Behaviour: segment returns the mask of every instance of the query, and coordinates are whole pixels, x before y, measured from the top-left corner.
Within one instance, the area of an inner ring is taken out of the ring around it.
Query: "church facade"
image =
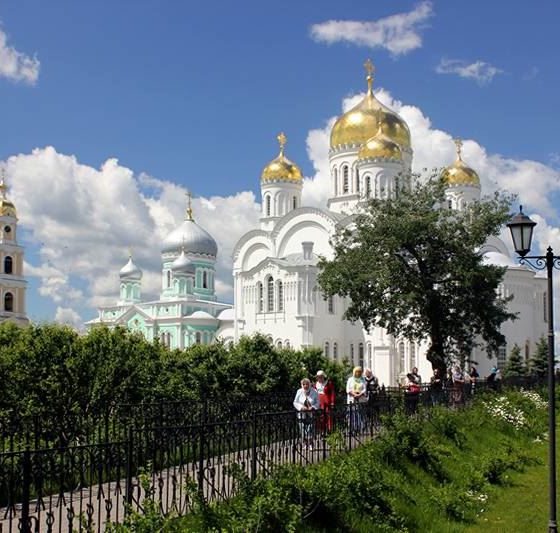
[[[7,188],[3,174],[0,180],[0,322],[9,320],[19,325],[27,325],[29,321],[26,313],[26,294],[27,282],[23,274],[24,251],[22,246],[17,243],[17,215],[15,206],[7,197]]]
[[[184,221],[163,240],[161,251],[161,292],[158,300],[143,301],[141,292],[142,278],[142,270],[134,263],[131,253],[127,264],[119,271],[120,285],[120,299],[113,305],[98,308],[98,317],[85,323],[88,328],[104,325],[109,327],[122,326],[141,333],[149,340],[159,339],[162,343],[170,348],[185,348],[195,344],[211,344],[215,339],[222,320],[231,320],[231,304],[218,302],[215,293],[215,264],[218,251],[216,243],[212,236],[195,222],[189,198],[189,204]]]
[[[402,118],[381,103],[373,94],[373,68],[368,61],[367,91],[363,100],[337,120],[331,131],[329,158],[330,163],[331,195],[323,208],[301,206],[303,178],[300,168],[285,155],[285,135],[279,134],[280,152],[263,170],[260,178],[262,206],[260,226],[249,231],[237,242],[233,254],[234,306],[232,320],[223,322],[217,335],[236,341],[240,336],[260,332],[266,334],[277,347],[321,347],[325,355],[336,360],[348,359],[352,364],[370,367],[385,385],[396,385],[416,365],[426,381],[432,374],[431,366],[425,357],[427,342],[414,343],[388,335],[383,328],[375,327],[366,332],[359,323],[350,323],[342,318],[348,302],[340,297],[324,298],[317,284],[318,256],[333,257],[329,240],[336,230],[352,223],[353,215],[363,202],[371,198],[386,199],[394,197],[402,188],[409,187],[413,152],[409,128]],[[509,266],[500,290],[506,295],[514,295],[508,310],[519,314],[519,319],[502,325],[508,343],[501,350],[497,360],[489,360],[485,351],[475,350],[470,359],[477,362],[480,374],[485,375],[494,364],[503,365],[514,344],[518,344],[526,358],[533,353],[536,343],[546,331],[545,312],[546,282],[531,271],[513,264],[506,246],[497,238],[491,237],[482,252],[488,262]],[[456,161],[444,170],[449,208],[460,209],[481,198],[480,179],[476,172],[463,161],[458,140]]]

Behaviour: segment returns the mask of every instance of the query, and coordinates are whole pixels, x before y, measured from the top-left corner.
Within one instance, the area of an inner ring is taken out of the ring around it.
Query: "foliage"
[[[88,419],[104,417],[107,412],[127,403],[192,400],[211,398],[226,398],[233,401],[253,395],[271,395],[297,389],[302,377],[313,377],[318,369],[324,369],[341,391],[348,368],[328,360],[316,348],[299,351],[287,349],[277,350],[262,334],[243,338],[232,347],[223,344],[197,345],[185,350],[170,351],[158,342],[149,342],[141,335],[122,328],[95,328],[82,337],[69,327],[50,324],[19,328],[7,321],[0,325],[0,369],[4,383],[9,383],[0,397],[0,419],[14,415],[29,422],[40,421],[44,438],[68,442],[80,436],[85,430],[81,425]]]
[[[515,344],[512,349],[504,370],[504,377],[518,377],[525,376],[527,372],[526,366],[524,361],[521,355],[521,350],[519,346]]]
[[[335,454],[322,463],[304,467],[292,465],[279,469],[271,479],[249,480],[240,466],[235,474],[239,490],[238,495],[225,503],[200,507],[185,518],[172,520],[175,526],[181,524],[184,530],[217,531],[327,531],[459,531],[464,524],[472,523],[483,513],[495,492],[494,487],[509,483],[509,473],[535,463],[533,430],[525,425],[518,431],[509,431],[489,417],[484,402],[476,402],[474,407],[457,412],[435,409],[415,417],[407,417],[400,413],[385,421],[383,431],[377,439],[346,454]],[[508,392],[503,398],[528,418],[536,418],[538,426],[546,427],[546,412],[542,409],[543,401],[536,393]]]
[[[352,321],[360,320],[366,329],[374,325],[384,327],[392,335],[418,341],[431,338],[427,356],[433,366],[444,372],[450,360],[463,357],[471,351],[477,337],[484,341],[491,353],[505,342],[500,327],[503,322],[514,317],[507,310],[507,300],[498,295],[497,290],[506,269],[485,263],[479,251],[489,236],[498,234],[502,225],[509,217],[510,198],[497,194],[493,197],[473,204],[461,211],[446,209],[445,187],[440,179],[433,179],[424,184],[417,184],[410,191],[402,190],[397,197],[386,200],[371,200],[363,212],[358,213],[353,225],[340,229],[332,239],[334,254],[333,260],[321,259],[319,282],[325,294],[348,297],[350,301],[344,317]]]
[[[547,339],[543,336],[537,343],[535,352],[532,356],[529,361],[529,367],[532,373],[541,378],[545,378],[548,374],[548,344]]]

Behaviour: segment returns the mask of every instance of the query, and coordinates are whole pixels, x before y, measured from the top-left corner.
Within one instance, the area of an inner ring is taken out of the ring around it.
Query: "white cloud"
[[[486,62],[480,60],[470,63],[468,61],[457,59],[442,58],[440,62],[436,67],[436,72],[442,74],[455,74],[463,78],[472,79],[476,81],[479,85],[483,85],[492,81],[495,76],[504,72],[504,71]]]
[[[39,265],[25,264],[26,275],[40,278],[39,294],[51,299],[61,307],[83,308],[114,303],[118,297],[118,271],[127,262],[128,247],[132,248],[135,261],[143,270],[143,293],[145,298],[156,298],[161,287],[160,246],[163,239],[184,217],[186,201],[186,188],[142,174],[137,176],[129,169],[120,165],[116,159],[108,159],[99,170],[79,163],[76,157],[59,153],[52,146],[10,157],[5,164],[8,181],[12,186],[9,194],[16,204],[21,227],[26,231],[26,238],[38,246]],[[243,233],[257,224],[260,210],[252,192],[242,192],[228,197],[194,198],[193,205],[196,221],[214,236],[219,248],[217,267],[217,292],[220,297],[231,298],[232,291],[231,270],[231,255],[234,244]]]
[[[0,29],[0,76],[4,77],[13,81],[26,83],[30,85],[35,85],[38,79],[40,67],[40,63],[37,58],[28,56],[12,47],[7,44],[8,39],[6,33]]]
[[[69,325],[75,328],[79,329],[83,326],[83,321],[80,315],[74,309],[70,308],[62,307],[58,306],[56,310],[54,321],[58,323]]]
[[[312,39],[318,42],[329,44],[340,42],[346,42],[360,46],[372,48],[384,48],[394,55],[405,54],[422,46],[421,32],[427,20],[433,15],[432,2],[426,1],[420,3],[410,12],[396,14],[373,21],[332,20],[312,25],[310,31]]]

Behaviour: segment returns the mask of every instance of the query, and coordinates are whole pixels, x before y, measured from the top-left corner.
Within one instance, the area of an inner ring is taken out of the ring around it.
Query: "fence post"
[[[29,513],[30,505],[30,496],[31,474],[31,452],[28,446],[23,453],[23,477],[22,498],[21,521],[21,527],[20,529],[22,533],[31,533],[31,525]]]
[[[207,416],[207,402],[205,398],[202,407],[201,417],[200,432],[200,440],[198,474],[198,489],[201,500],[201,502],[204,497],[204,456],[205,434],[205,428]]]
[[[251,469],[251,480],[255,480],[256,476],[257,464],[257,459],[256,455],[257,451],[257,417],[256,412],[257,411],[253,410],[252,417],[252,446]]]
[[[127,505],[124,511],[128,514],[131,510],[133,495],[132,475],[133,469],[133,429],[131,425],[128,428],[127,444],[126,463],[126,491],[125,500]]]

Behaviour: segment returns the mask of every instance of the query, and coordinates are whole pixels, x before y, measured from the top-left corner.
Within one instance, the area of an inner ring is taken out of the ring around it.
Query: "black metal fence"
[[[501,385],[480,383],[436,391],[424,385],[418,393],[411,394],[402,389],[381,389],[364,404],[337,405],[327,411],[297,414],[290,405],[294,397],[291,393],[277,403],[249,400],[239,403],[223,402],[175,403],[127,406],[121,410],[128,415],[113,420],[106,418],[91,435],[95,441],[79,443],[61,442],[46,446],[45,434],[20,439],[6,438],[9,447],[0,453],[0,532],[102,531],[109,522],[121,522],[130,510],[142,511],[146,498],[154,499],[162,513],[186,514],[200,498],[208,502],[227,499],[234,494],[243,478],[252,479],[260,475],[268,476],[277,466],[290,463],[304,465],[324,460],[335,451],[349,450],[374,437],[380,429],[383,415],[391,414],[400,405],[411,415],[422,405],[428,407],[435,405],[460,406],[480,392]],[[530,388],[539,384],[537,380],[524,378],[506,384]],[[13,443],[26,441],[25,449],[16,449]],[[285,408],[277,408],[282,401]]]

